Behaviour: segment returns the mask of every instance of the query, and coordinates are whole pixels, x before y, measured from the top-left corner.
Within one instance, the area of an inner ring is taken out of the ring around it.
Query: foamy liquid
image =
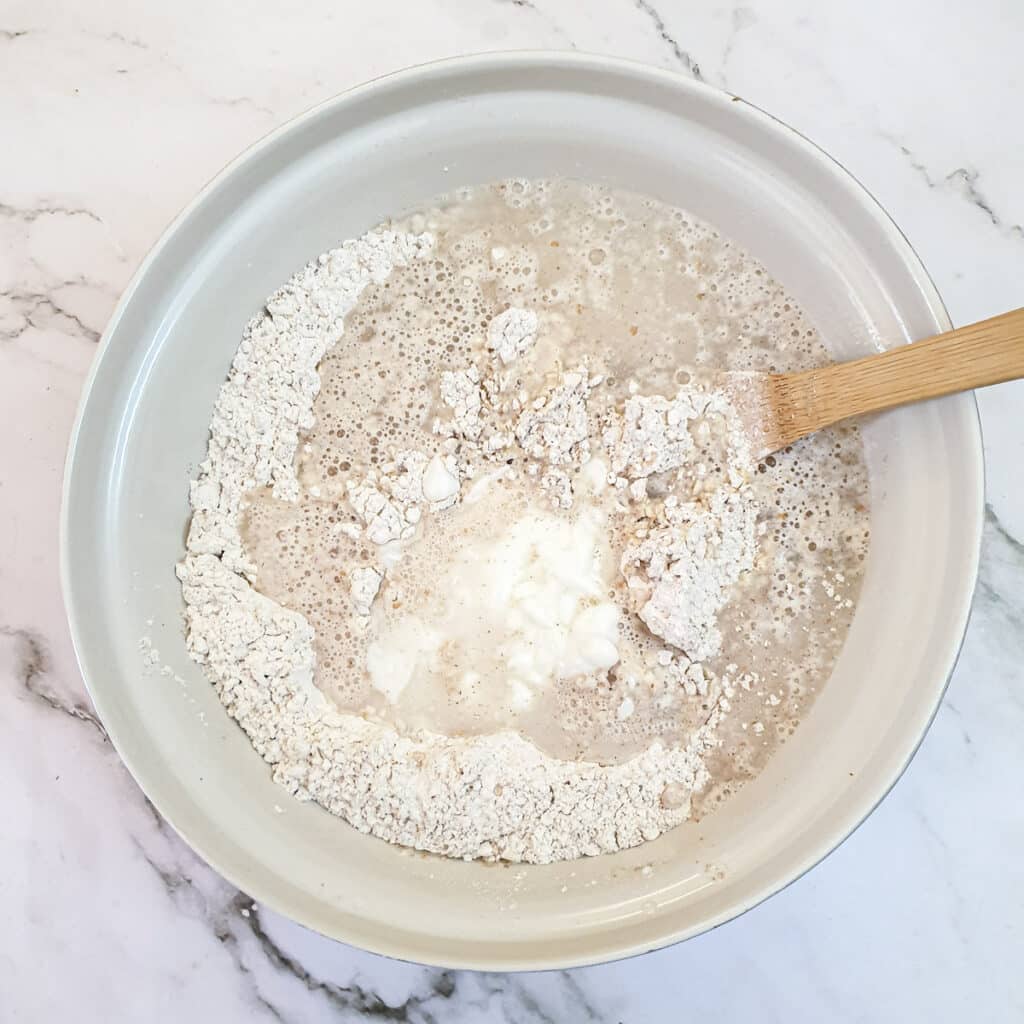
[[[716,783],[700,799],[709,807],[758,770],[775,747],[791,734],[831,672],[852,620],[868,542],[868,484],[859,432],[853,426],[823,431],[759,465],[753,484],[767,525],[755,568],[735,587],[719,621],[724,637],[722,653],[706,666],[725,683],[703,696],[681,696],[669,686],[657,656],[666,647],[629,611],[616,573],[611,574],[608,596],[620,602],[619,664],[603,676],[555,680],[526,710],[510,705],[499,645],[482,636],[453,646],[392,704],[372,685],[366,668],[367,646],[406,616],[432,617],[440,573],[457,553],[546,500],[526,475],[495,485],[479,502],[424,516],[416,540],[389,574],[366,628],[356,621],[348,595],[348,573],[379,558],[372,543],[337,532],[337,525],[352,521],[344,486],[406,447],[434,455],[442,443],[431,427],[438,414],[440,373],[492,359],[485,346],[487,323],[510,304],[539,312],[537,352],[519,368],[521,388],[536,395],[553,376],[585,359],[607,375],[588,403],[592,423],[624,400],[632,381],[641,394],[673,395],[687,367],[794,371],[829,361],[821,340],[795,303],[754,258],[687,213],[639,196],[560,179],[461,188],[393,226],[400,230],[429,230],[438,238],[433,258],[394,271],[384,284],[368,287],[347,319],[345,333],[319,366],[323,386],[315,405],[316,425],[300,445],[298,476],[307,489],[296,506],[254,493],[241,523],[258,590],[306,615],[316,631],[317,683],[342,709],[380,718],[402,729],[427,728],[452,735],[476,735],[514,727],[553,756],[611,763],[626,759],[655,741],[682,742],[729,692],[722,747],[711,766]],[[617,561],[630,525],[611,516],[608,546]],[[547,512],[571,518],[582,511],[579,499],[573,509]],[[625,718],[620,712],[627,694],[636,708]],[[467,671],[480,679],[469,692],[464,684]]]

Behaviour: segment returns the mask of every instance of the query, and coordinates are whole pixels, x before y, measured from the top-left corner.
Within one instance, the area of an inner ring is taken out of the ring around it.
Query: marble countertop
[[[196,858],[152,812],[110,746],[89,704],[71,651],[58,584],[57,523],[63,455],[80,388],[107,318],[138,261],[174,214],[228,159],[272,127],[350,85],[408,64],[479,49],[570,47],[641,59],[727,88],[776,114],[828,149],[881,200],[919,251],[958,324],[1024,304],[1024,71],[1020,56],[1024,6],[1002,0],[975,0],[968,13],[924,0],[828,5],[808,0],[696,5],[662,0],[373,0],[308,0],[302,5],[183,0],[171,5],[7,0],[0,8],[0,335],[0,703],[3,812],[0,821],[0,1021],[225,1020],[308,1022],[372,1019],[411,1022],[636,1022],[707,1017],[716,1021],[1020,1020],[1023,1014],[1024,804],[1020,795],[1024,745],[1024,383],[981,392],[989,487],[983,559],[972,623],[952,686],[921,751],[892,795],[853,837],[807,877],[741,919],[681,946],[615,965],[529,976],[445,972],[385,960],[326,940],[252,903]]]

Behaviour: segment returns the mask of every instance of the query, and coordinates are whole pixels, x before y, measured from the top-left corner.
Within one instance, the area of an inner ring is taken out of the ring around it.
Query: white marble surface
[[[0,909],[0,1021],[231,1020],[306,1022],[377,1018],[395,1021],[637,1022],[708,1017],[717,1021],[1021,1020],[1024,1013],[1021,917],[1024,910],[1024,802],[1021,798],[1024,725],[1024,384],[981,394],[990,496],[981,579],[968,639],[949,694],[917,759],[889,799],[849,842],[806,878],[742,919],[684,945],[629,962],[578,971],[516,976],[449,973],[395,963],[335,944],[257,907],[194,857],[147,806],[93,716],[72,656],[57,582],[57,512],[64,448],[79,390],[106,319],[135,265],[179,207],[236,152],[280,122],[349,85],[410,63],[483,48],[572,47],[638,58],[722,85],[775,113],[823,145],[856,174],[895,216],[929,267],[956,323],[1024,304],[1024,75],[1020,58],[1024,6],[1014,0],[975,0],[966,12],[926,0],[826,4],[810,0],[772,0],[743,7],[644,0],[308,0],[303,4],[182,0],[173,5],[5,0],[0,4],[0,666]]]

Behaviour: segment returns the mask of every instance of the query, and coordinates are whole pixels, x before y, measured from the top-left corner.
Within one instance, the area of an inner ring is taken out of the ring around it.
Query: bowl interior
[[[596,58],[510,55],[460,60],[406,72],[343,96],[277,132],[232,165],[177,221],[145,264],[115,316],[90,381],[69,459],[63,528],[66,595],[76,648],[97,708],[125,761],[162,814],[212,863],[255,898],[331,936],[402,958],[449,965],[501,968],[565,966],[651,949],[725,921],[785,885],[837,845],[885,794],[912,754],[938,704],[965,626],[977,559],[981,496],[980,440],[972,398],[958,397],[879,416],[865,426],[871,472],[873,538],[862,599],[836,672],[804,723],[762,775],[713,816],[630,852],[545,867],[453,862],[412,853],[364,836],[315,806],[296,803],[279,787],[185,652],[175,563],[183,553],[188,481],[203,456],[213,403],[246,322],[267,295],[313,255],[454,185],[518,176],[571,176],[625,186],[688,208],[746,246],[803,303],[838,358],[928,335],[945,326],[944,312],[910,247],[857,184],[812,145],[743,102],[656,70]],[[146,635],[179,679],[146,670],[139,643]]]

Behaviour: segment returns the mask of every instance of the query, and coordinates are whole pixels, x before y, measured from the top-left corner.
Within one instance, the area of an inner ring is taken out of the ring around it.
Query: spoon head
[[[776,383],[781,375],[749,371],[729,371],[700,368],[689,371],[693,382],[710,391],[721,393],[731,406],[740,430],[746,440],[751,460],[755,463],[790,443],[792,438],[787,437],[784,425],[779,418],[779,407],[776,396]]]

